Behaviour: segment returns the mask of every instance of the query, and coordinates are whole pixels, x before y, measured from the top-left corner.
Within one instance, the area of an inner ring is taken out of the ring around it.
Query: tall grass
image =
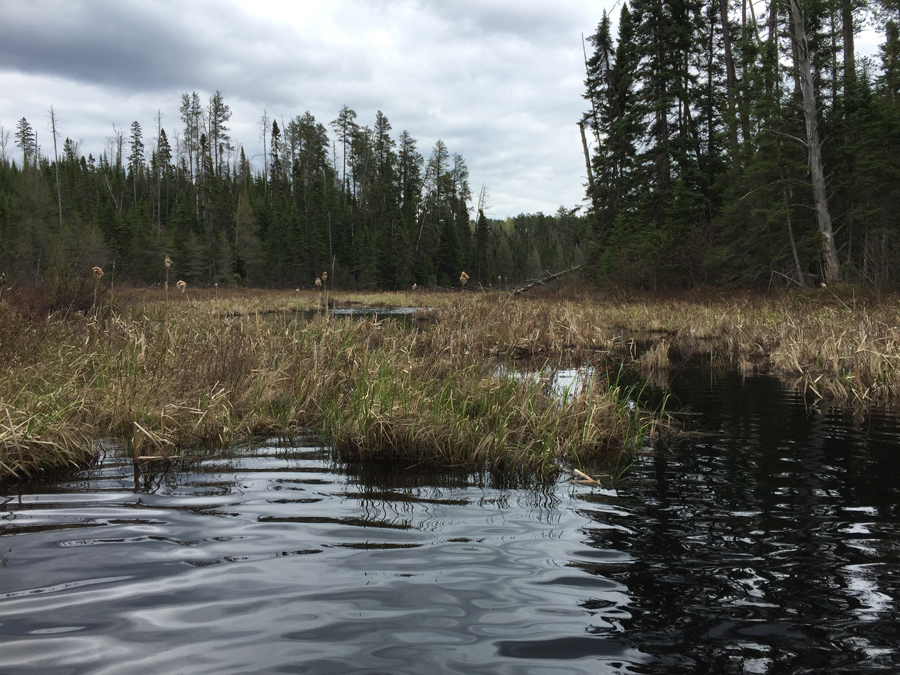
[[[187,302],[179,296],[162,303],[148,303],[101,323],[85,320],[26,322],[11,310],[0,315],[0,425],[0,472],[23,476],[45,468],[82,465],[98,438],[121,438],[138,458],[173,455],[190,446],[224,444],[259,433],[288,435],[309,427],[322,430],[341,452],[356,456],[404,457],[412,463],[430,461],[550,474],[560,459],[580,462],[611,457],[627,443],[615,401],[599,395],[592,400],[575,397],[561,405],[537,386],[494,376],[495,348],[473,349],[471,327],[484,324],[481,305],[457,301],[424,331],[398,323],[296,318],[290,311],[261,315],[257,302],[235,302],[226,314],[213,299]]]
[[[0,309],[0,473],[25,476],[43,468],[84,465],[98,438],[120,438],[139,456],[169,455],[197,445],[220,445],[258,433],[289,434],[310,427],[321,430],[348,456],[404,458],[410,462],[435,461],[551,473],[561,461],[583,466],[608,463],[655,431],[652,419],[623,405],[629,393],[599,379],[577,395],[559,399],[531,381],[497,376],[497,360],[537,357],[575,361],[632,360],[650,377],[665,379],[665,369],[694,358],[754,372],[775,372],[816,394],[866,403],[889,400],[900,394],[900,307],[894,302],[865,302],[823,293],[775,297],[742,295],[635,300],[610,297],[510,297],[499,293],[426,293],[368,296],[336,292],[338,302],[417,304],[430,308],[418,324],[296,318],[319,304],[315,290],[275,292],[197,289],[167,298],[163,290],[131,295],[133,303],[101,323],[84,318],[26,320],[15,308],[11,293]],[[642,352],[631,339],[638,333],[645,343]]]

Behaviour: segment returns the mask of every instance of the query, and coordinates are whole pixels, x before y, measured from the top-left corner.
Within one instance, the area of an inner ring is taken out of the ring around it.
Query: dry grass
[[[496,311],[469,296],[446,299],[438,317],[419,329],[398,323],[351,320],[318,315],[309,321],[300,313],[316,303],[315,293],[225,295],[176,296],[167,303],[143,296],[141,304],[102,322],[91,316],[71,320],[27,321],[11,309],[0,316],[0,473],[25,477],[39,470],[83,465],[98,438],[123,438],[137,457],[169,456],[199,445],[218,447],[260,433],[289,435],[306,427],[321,428],[340,450],[353,455],[404,457],[412,463],[432,461],[551,473],[561,459],[578,463],[613,457],[633,439],[634,423],[600,384],[583,395],[560,403],[533,382],[495,377],[496,355],[511,352],[470,330],[471,326],[487,327],[482,310]]]
[[[496,377],[497,361],[526,357],[588,361],[604,357],[631,360],[647,377],[664,380],[666,368],[694,359],[749,372],[775,372],[816,394],[861,404],[891,399],[900,394],[900,307],[891,301],[865,302],[823,291],[775,297],[747,294],[656,299],[551,296],[510,298],[498,293],[333,294],[337,303],[415,305],[431,308],[410,325],[319,316],[308,321],[302,313],[319,305],[315,290],[273,292],[199,289],[164,300],[162,290],[132,295],[132,302],[107,319],[27,320],[5,303],[0,310],[0,473],[24,476],[43,468],[83,465],[100,437],[124,438],[138,456],[169,455],[197,445],[221,445],[259,433],[289,434],[308,426],[323,430],[340,450],[352,455],[405,457],[412,463],[434,461],[552,472],[561,459],[578,464],[611,457],[649,432],[620,406],[621,396],[601,382],[578,397],[560,403],[531,381]]]

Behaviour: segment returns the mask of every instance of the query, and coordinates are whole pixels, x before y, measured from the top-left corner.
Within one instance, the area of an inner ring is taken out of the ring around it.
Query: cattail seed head
[[[469,277],[464,270],[461,274],[460,277],[460,281],[463,286],[465,285],[469,278]]]
[[[169,256],[165,257],[164,265],[166,269],[170,268],[172,263],[172,262]]]
[[[180,292],[184,293],[187,285],[183,280],[179,280],[176,285],[176,286],[180,291]]]
[[[317,287],[321,287],[322,286],[322,282],[321,278],[316,278],[315,283],[315,284]]]
[[[93,267],[92,273],[95,278],[95,279],[99,280],[104,274],[103,269],[98,266],[94,266],[96,267]]]
[[[323,271],[321,278],[323,282],[327,281],[328,276],[326,271]]]

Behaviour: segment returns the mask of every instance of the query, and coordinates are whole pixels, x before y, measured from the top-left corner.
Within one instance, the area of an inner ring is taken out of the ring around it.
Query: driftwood
[[[510,294],[511,297],[523,294],[532,288],[537,285],[544,285],[552,281],[574,272],[580,269],[583,265],[578,265],[563,271],[552,274],[515,289]]]

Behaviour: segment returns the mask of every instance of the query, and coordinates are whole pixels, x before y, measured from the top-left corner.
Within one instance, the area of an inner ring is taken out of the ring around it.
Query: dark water
[[[748,379],[691,371],[677,378],[672,390],[702,435],[678,447],[642,456],[617,490],[560,483],[542,488],[494,484],[488,477],[420,469],[398,471],[380,465],[338,466],[313,442],[287,447],[271,445],[184,468],[141,475],[137,488],[130,466],[112,460],[67,482],[26,486],[5,494],[0,512],[0,673],[541,673],[900,673],[900,619],[900,430],[896,417],[814,409],[767,378]]]

